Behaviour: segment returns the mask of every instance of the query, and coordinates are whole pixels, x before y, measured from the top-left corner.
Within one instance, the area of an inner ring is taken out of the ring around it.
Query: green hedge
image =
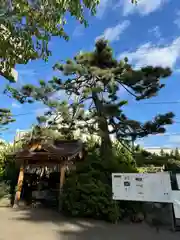
[[[106,162],[101,161],[97,153],[93,153],[88,155],[86,159],[82,162],[76,165],[76,170],[67,175],[62,197],[62,208],[65,213],[71,216],[80,217],[85,217],[97,219],[101,219],[112,222],[115,222],[121,219],[124,215],[125,210],[129,209],[130,205],[132,206],[132,203],[112,201],[112,183],[111,176],[112,172],[137,172],[137,171],[130,161],[129,163],[123,156],[112,159],[106,163]]]

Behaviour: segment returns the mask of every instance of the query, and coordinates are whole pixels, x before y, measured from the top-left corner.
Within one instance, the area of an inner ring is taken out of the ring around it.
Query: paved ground
[[[158,234],[155,229],[145,225],[126,224],[122,225],[123,224],[113,225],[96,221],[73,220],[69,220],[51,211],[39,209],[23,210],[1,207],[0,208],[0,240],[9,240],[13,238],[13,240],[78,240],[118,240],[122,239],[123,240],[162,240],[180,240],[180,232],[174,233],[168,231],[161,230]]]

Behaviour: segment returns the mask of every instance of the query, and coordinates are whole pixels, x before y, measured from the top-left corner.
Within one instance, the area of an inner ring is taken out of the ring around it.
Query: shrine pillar
[[[63,165],[64,166],[60,165],[60,182],[59,197],[59,201],[58,210],[61,211],[61,201],[62,203],[61,199],[63,188],[63,186],[65,181],[65,177],[66,167],[67,166]]]
[[[20,169],[19,174],[17,185],[15,196],[14,203],[14,207],[15,205],[18,206],[19,204],[19,203],[21,196],[22,189],[24,177],[24,165],[25,164],[21,165]]]

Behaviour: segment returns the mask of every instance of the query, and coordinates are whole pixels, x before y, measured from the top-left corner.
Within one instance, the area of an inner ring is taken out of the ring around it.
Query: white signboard
[[[180,219],[180,191],[172,191],[172,198],[173,206],[174,210],[175,218]]]
[[[176,177],[178,185],[178,189],[180,190],[180,174],[176,174]]]
[[[137,201],[158,202],[172,202],[171,199],[171,183],[169,173],[162,172],[160,173],[143,173],[139,174],[129,173],[113,173],[112,176],[112,185],[113,199],[116,200],[128,200]]]

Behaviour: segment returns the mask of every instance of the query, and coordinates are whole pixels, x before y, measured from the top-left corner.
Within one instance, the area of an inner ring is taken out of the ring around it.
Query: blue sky
[[[92,49],[95,41],[98,37],[103,36],[110,41],[111,46],[113,47],[115,56],[120,59],[126,56],[136,67],[144,65],[155,65],[170,66],[173,70],[172,76],[165,80],[166,84],[165,88],[161,90],[158,96],[148,101],[137,103],[125,92],[121,93],[122,99],[129,99],[129,104],[125,109],[128,116],[134,119],[145,121],[153,118],[156,114],[171,111],[175,113],[176,117],[175,119],[176,123],[167,128],[167,133],[163,136],[151,136],[138,142],[145,146],[172,147],[179,146],[180,142],[180,60],[180,1],[170,0],[140,0],[138,5],[134,6],[127,0],[101,0],[96,17],[91,17],[87,12],[87,19],[89,23],[89,27],[85,28],[76,21],[70,17],[67,18],[67,24],[65,28],[70,37],[70,41],[66,43],[63,39],[53,38],[50,44],[50,48],[53,54],[49,59],[48,64],[40,60],[31,62],[26,65],[20,65],[15,68],[19,72],[18,81],[18,85],[26,83],[37,83],[37,80],[42,79],[49,80],[55,74],[52,69],[53,64],[60,60],[64,60],[72,57],[81,50],[88,51]],[[14,115],[17,115],[17,121],[9,126],[9,130],[3,133],[2,137],[6,140],[12,141],[17,129],[27,130],[32,124],[36,122],[36,116],[43,111],[43,106],[39,103],[31,105],[21,105],[6,96],[0,94],[0,107],[10,107]],[[0,88],[2,92],[7,82],[1,78]],[[155,102],[178,102],[173,104],[152,104]],[[19,115],[26,113],[28,115]]]

